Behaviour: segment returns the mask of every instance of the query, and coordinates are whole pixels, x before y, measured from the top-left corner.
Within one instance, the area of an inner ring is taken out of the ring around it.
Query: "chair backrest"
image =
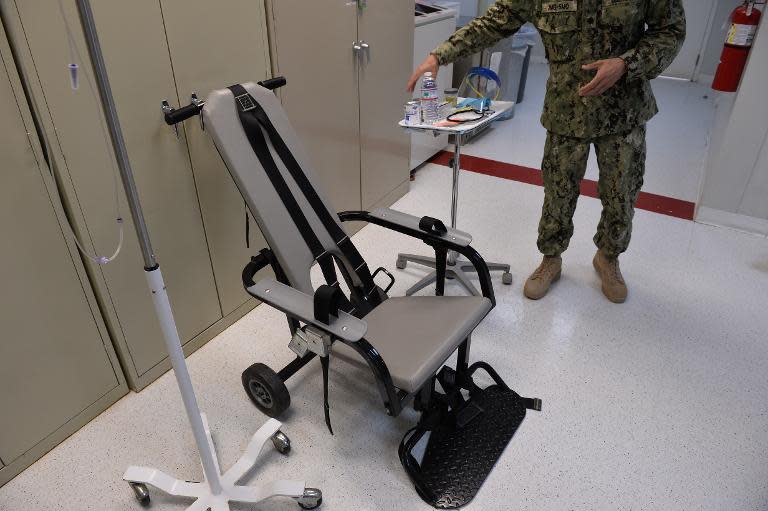
[[[235,96],[229,88],[212,91],[207,98],[203,111],[206,128],[209,132],[235,183],[292,286],[306,293],[313,294],[313,288],[310,278],[310,268],[315,258],[251,145],[241,122]],[[241,85],[263,109],[321,199],[324,207],[330,212],[335,222],[340,225],[338,218],[323,192],[294,131],[278,99],[272,91],[250,82]],[[266,144],[279,171],[313,232],[325,250],[335,254],[340,254],[338,247],[277,153],[269,137],[265,135]]]

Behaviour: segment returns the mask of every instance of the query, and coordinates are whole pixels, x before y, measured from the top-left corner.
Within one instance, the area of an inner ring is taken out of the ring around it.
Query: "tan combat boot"
[[[619,262],[617,257],[608,257],[599,249],[593,260],[593,264],[602,281],[602,290],[604,294],[611,302],[618,303],[623,303],[626,299],[628,291],[620,269]]]
[[[526,281],[524,288],[524,294],[528,299],[537,300],[546,295],[552,283],[558,280],[561,275],[561,267],[562,261],[561,256],[544,256],[542,262]]]

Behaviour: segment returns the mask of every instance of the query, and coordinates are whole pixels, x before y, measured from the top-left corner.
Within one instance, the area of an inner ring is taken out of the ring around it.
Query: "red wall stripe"
[[[467,155],[461,155],[461,168],[468,171],[534,185],[543,186],[541,170],[533,168]],[[691,202],[656,194],[641,191],[636,204],[636,208],[688,220],[693,220],[695,204]],[[581,194],[590,197],[599,198],[596,180],[583,179],[580,186]],[[447,166],[454,153],[446,151],[440,151],[429,162]]]

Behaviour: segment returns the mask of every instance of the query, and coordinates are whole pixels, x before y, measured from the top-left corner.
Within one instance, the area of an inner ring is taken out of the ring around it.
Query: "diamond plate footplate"
[[[473,499],[526,415],[526,407],[523,400],[516,392],[494,385],[485,389],[479,394],[473,397],[472,402],[481,407],[484,411],[463,428],[457,429],[452,420],[437,426],[431,433],[421,466],[421,472],[425,483],[433,493],[437,500],[428,503],[439,509],[455,509],[466,505]]]

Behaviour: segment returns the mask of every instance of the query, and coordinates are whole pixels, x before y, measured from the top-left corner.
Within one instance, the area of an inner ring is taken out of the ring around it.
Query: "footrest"
[[[532,408],[532,401],[498,385],[493,385],[476,393],[458,410],[444,416],[440,423],[434,424],[420,466],[410,452],[424,433],[423,429],[416,428],[413,436],[401,444],[400,458],[423,500],[438,509],[456,509],[468,504],[475,496],[525,417],[527,408]]]

